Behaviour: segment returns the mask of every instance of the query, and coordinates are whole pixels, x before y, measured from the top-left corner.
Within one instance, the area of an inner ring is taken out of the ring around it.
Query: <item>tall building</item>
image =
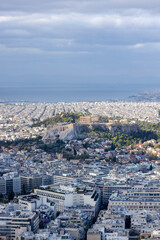
[[[16,194],[20,194],[21,192],[21,178],[20,177],[17,177],[13,178],[13,192]]]
[[[6,237],[6,239],[18,239],[16,238],[20,235],[19,234],[25,231],[33,231],[35,234],[39,228],[39,218],[37,214],[32,212],[26,211],[21,211],[17,210],[17,211],[9,213],[7,211],[6,213],[2,212],[0,214],[0,235],[2,235]]]
[[[21,181],[20,177],[16,177],[4,176],[6,177],[1,177],[0,180],[0,194],[4,195],[8,194],[13,191],[16,194],[20,194],[21,192]]]
[[[6,193],[6,182],[4,178],[0,178],[0,194],[5,195]]]
[[[28,193],[30,193],[33,189],[38,187],[42,185],[42,178],[41,176],[34,175],[30,176],[21,176],[21,185],[22,195],[24,190]]]
[[[5,179],[6,183],[6,194],[8,194],[13,191],[13,178],[6,177],[8,178]]]

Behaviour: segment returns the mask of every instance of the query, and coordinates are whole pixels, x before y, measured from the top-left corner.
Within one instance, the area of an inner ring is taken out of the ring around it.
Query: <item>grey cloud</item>
[[[1,32],[2,35],[10,36],[14,36],[17,37],[18,36],[22,36],[27,37],[25,36],[30,36],[30,33],[28,31],[21,29],[8,29]]]
[[[86,82],[96,78],[96,82],[100,77],[105,82],[108,75],[111,80],[117,77],[133,76],[133,81],[135,76],[139,82],[139,77],[146,76],[148,72],[153,76],[160,74],[158,61],[160,45],[160,5],[159,0],[61,0],[0,0],[0,50],[1,54],[0,59],[1,68],[0,72],[5,80],[8,76],[9,82],[13,75],[16,80],[24,77],[23,82],[28,81],[28,75],[31,83],[34,75],[38,79],[53,79],[60,76],[66,81],[71,78],[72,83],[76,78],[80,80],[82,75]],[[145,72],[146,67],[149,71]],[[135,62],[138,58],[139,62]]]
[[[33,12],[56,11],[62,12],[70,10],[72,11],[89,12],[95,12],[99,11],[104,13],[109,8],[114,10],[117,9],[140,8],[138,9],[151,9],[156,10],[160,8],[159,4],[159,0],[98,0],[100,1],[94,0],[44,0],[46,1],[40,0],[13,0],[15,1],[8,0],[4,0],[6,1],[1,0],[0,2],[1,8],[4,11],[12,10],[20,11]]]
[[[2,9],[0,17],[1,42],[16,47],[37,47],[42,50],[47,49],[45,45],[52,50],[66,48],[67,52],[69,48],[78,48],[78,50],[84,50],[86,46],[98,44],[102,46],[113,45],[113,46],[130,45],[135,45],[139,43],[151,42],[155,42],[159,41],[160,15],[157,11],[159,7],[159,0],[129,0],[102,0],[98,1],[92,0],[71,0],[44,0],[46,1],[38,0],[31,1],[29,0],[15,0],[14,3],[10,0],[2,1],[0,0],[1,8]]]
[[[1,15],[0,18],[0,24],[9,24],[12,26],[20,26],[24,25],[25,26],[29,26],[33,24],[41,26],[44,25],[48,25],[48,24],[52,26],[60,25],[65,26],[69,24],[71,27],[76,25],[79,27],[93,27],[102,28],[106,26],[107,27],[125,27],[134,26],[138,28],[141,27],[159,27],[160,25],[160,15],[153,15],[150,13],[146,11],[138,11],[136,10],[134,11],[128,13],[130,14],[118,13],[95,14],[70,13],[52,14],[21,14]]]

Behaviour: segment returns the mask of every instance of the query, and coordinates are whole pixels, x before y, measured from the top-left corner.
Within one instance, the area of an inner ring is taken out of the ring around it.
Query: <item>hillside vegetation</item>
[[[61,112],[63,113],[57,114],[54,116],[43,121],[39,121],[33,124],[32,127],[38,127],[43,126],[47,127],[49,125],[53,125],[59,123],[65,122],[70,123],[74,123],[79,121],[80,117],[80,116],[84,116],[87,114],[79,113],[67,113]]]

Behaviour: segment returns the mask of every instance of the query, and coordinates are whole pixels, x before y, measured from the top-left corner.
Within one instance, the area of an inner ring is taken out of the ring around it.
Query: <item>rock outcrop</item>
[[[43,141],[47,141],[57,139],[55,138],[59,137],[59,139],[64,140],[62,141],[76,139],[80,136],[82,132],[87,132],[89,127],[88,125],[84,124],[68,124],[62,125],[58,124],[51,127],[46,131],[43,137]]]
[[[113,133],[119,132],[129,134],[129,133],[138,132],[139,128],[137,124],[123,124],[119,123],[113,124],[108,123],[84,124],[77,123],[73,124],[59,124],[52,126],[49,127],[45,133],[43,137],[43,141],[45,142],[47,141],[51,141],[59,137],[59,139],[64,140],[62,141],[76,139],[81,136],[82,133],[86,133],[90,131],[92,127],[96,129],[97,128],[103,130],[101,131],[105,131],[105,130],[110,132]]]

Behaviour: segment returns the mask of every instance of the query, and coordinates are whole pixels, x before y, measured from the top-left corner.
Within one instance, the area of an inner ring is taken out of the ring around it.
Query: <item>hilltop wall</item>
[[[138,132],[139,128],[137,124],[133,124],[111,123],[93,123],[88,124],[83,123],[67,124],[66,124],[62,123],[64,124],[59,124],[52,126],[49,127],[45,133],[43,137],[43,139],[44,141],[53,140],[58,137],[62,140],[70,140],[78,138],[81,134],[90,131],[92,127],[97,128],[95,127],[102,128],[103,131],[108,131],[109,129],[109,132],[114,133],[119,132],[128,134],[132,132]]]

